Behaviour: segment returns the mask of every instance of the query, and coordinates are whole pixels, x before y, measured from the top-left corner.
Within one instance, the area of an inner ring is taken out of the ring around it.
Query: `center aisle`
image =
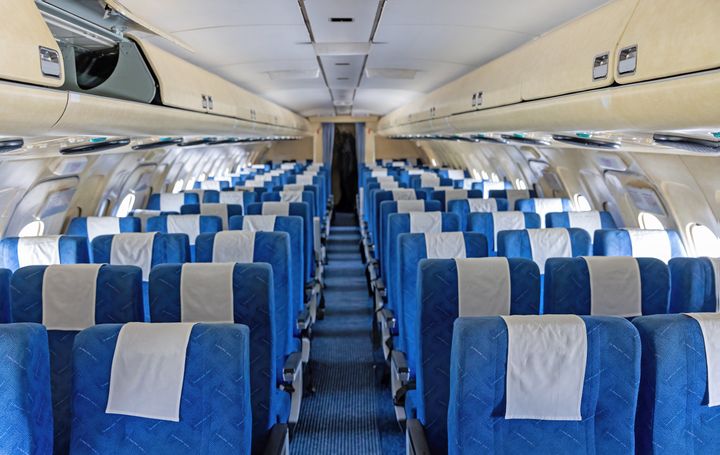
[[[336,217],[338,224],[332,227],[327,246],[328,264],[325,270],[326,284],[325,294],[326,306],[325,320],[316,321],[311,356],[316,394],[304,397],[299,421],[290,442],[290,454],[376,454],[391,455],[404,453],[404,437],[395,421],[389,388],[378,385],[374,374],[371,334],[372,313],[368,296],[363,266],[358,248],[360,235],[351,215],[338,213]]]

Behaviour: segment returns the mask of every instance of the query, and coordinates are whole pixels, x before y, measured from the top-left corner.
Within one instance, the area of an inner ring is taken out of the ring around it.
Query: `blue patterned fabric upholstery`
[[[205,190],[203,194],[203,199],[202,203],[220,203],[220,192],[213,190]],[[243,191],[243,206],[246,206],[251,203],[258,202],[259,196],[257,193],[249,191]]]
[[[670,280],[671,278],[669,313],[701,312],[716,312],[717,304],[715,274],[712,264],[708,258],[674,258],[669,261]]]
[[[137,322],[143,321],[142,273],[139,268],[132,266],[113,266],[105,265],[100,268],[97,279],[95,317],[95,322],[99,324]],[[71,358],[73,342],[78,332],[72,331],[49,330],[46,344],[49,348],[50,356],[50,378],[52,390],[52,403],[54,426],[54,453],[58,455],[67,454],[69,449],[71,418],[71,391],[72,383]],[[15,322],[32,323],[43,323],[43,288],[44,274],[47,266],[30,266],[19,269],[12,277],[12,317]]]
[[[512,230],[498,232],[498,256],[502,256],[510,258],[522,258],[533,259],[532,251],[530,241],[527,230]],[[573,257],[586,256],[590,256],[591,250],[590,235],[582,229],[572,228],[567,230],[569,233]]]
[[[161,194],[157,193],[154,193],[150,195],[146,209],[151,210],[159,210],[163,209],[160,206]],[[192,193],[184,193],[184,204],[199,204],[199,198],[198,194]]]
[[[11,286],[10,282],[11,282],[12,271],[8,269],[0,269],[0,324],[3,324],[12,322],[11,301],[11,291],[10,293]]]
[[[304,185],[302,191],[312,193],[313,197],[313,205],[311,209],[315,216],[319,216],[323,221],[325,217],[324,203],[323,205],[321,200],[319,188],[313,185]],[[273,187],[273,192],[278,192],[285,191],[284,185]]]
[[[76,217],[71,220],[68,226],[66,234],[68,235],[75,236],[88,237],[87,222],[88,217]],[[120,232],[141,232],[141,220],[131,216],[129,217],[125,217],[119,218],[119,224]]]
[[[281,350],[274,330],[275,324],[274,295],[272,269],[269,264],[236,264],[233,273],[233,305],[234,323],[247,325],[250,330],[250,376],[253,428],[253,452],[262,451],[272,425],[283,418],[284,410],[287,406],[288,394],[277,389],[277,385],[281,375],[273,359],[277,358],[276,350]],[[156,322],[181,322],[181,289],[182,265],[162,265],[153,269],[150,279],[150,297],[151,321]]]
[[[508,199],[507,191],[513,188],[508,188],[505,190],[489,190],[489,197],[492,198]],[[528,190],[530,198],[537,198],[537,192],[533,189]],[[519,210],[517,207],[517,200],[514,207],[508,207],[509,211]]]
[[[488,241],[489,250],[493,256],[497,255],[497,245],[494,244],[494,223],[492,213],[470,213],[468,216],[468,230],[471,232],[476,232],[485,235]],[[524,213],[524,217],[526,229],[535,229],[540,228],[540,217],[534,213]]]
[[[307,204],[310,209],[310,218],[317,216],[317,212],[315,200],[314,193],[310,191],[302,191],[302,202]],[[281,201],[281,196],[280,192],[276,192],[268,192],[263,194],[261,198],[261,202],[277,202]]]
[[[222,218],[215,216],[200,216],[199,221],[199,233],[214,233],[222,230]],[[146,230],[148,232],[153,232],[168,233],[167,222],[167,216],[159,216],[148,219]],[[189,245],[190,259],[189,263],[195,261],[195,247],[196,239],[191,239],[188,236]],[[185,233],[189,236],[191,234]]]
[[[537,211],[536,206],[535,199],[520,199],[516,201],[516,209],[519,211],[534,213]],[[570,200],[566,198],[561,198],[562,202],[563,212],[568,212],[572,211],[572,204]]]
[[[508,181],[504,181],[505,186],[505,190],[489,190],[489,198],[505,198],[505,196],[499,196],[497,195],[493,196],[492,193],[494,191],[502,192],[508,190],[512,190],[513,188],[512,184]],[[477,190],[484,191],[485,183],[496,183],[486,180],[475,182],[472,184],[472,188]],[[507,210],[514,210],[514,208],[510,208]]]
[[[380,261],[381,268],[380,272],[382,276],[386,276],[389,259],[387,254],[388,248],[387,242],[388,232],[388,220],[390,215],[398,213],[398,203],[395,201],[383,201],[380,205],[379,230],[378,240],[375,245],[376,249],[376,254]],[[443,210],[439,201],[426,201],[423,202],[425,212],[439,212]]]
[[[417,338],[410,335],[414,333],[417,326],[418,308],[418,272],[420,261],[427,258],[425,234],[401,234],[398,239],[398,265],[397,286],[400,290],[399,304],[395,313],[399,328],[398,344],[394,344],[397,349],[406,353],[417,352]],[[488,256],[487,242],[484,236],[474,233],[464,233],[465,250],[467,258],[479,258]],[[415,370],[411,366],[411,373]]]
[[[623,318],[582,316],[587,334],[587,359],[581,406],[582,421],[554,421],[519,419],[505,419],[505,381],[508,341],[506,324],[501,317],[459,318],[455,323],[452,344],[448,422],[449,453],[454,455],[483,453],[504,454],[635,454],[634,427],[640,370],[640,340],[634,326]]]
[[[273,271],[275,322],[276,338],[281,349],[276,352],[276,366],[281,371],[286,355],[298,350],[298,340],[293,337],[295,322],[295,316],[292,312],[291,293],[292,262],[290,260],[290,236],[284,232],[257,232],[255,238],[253,263],[266,263],[270,265]],[[213,262],[213,247],[216,234],[203,234],[198,237],[197,248],[197,263]]]
[[[380,190],[372,190],[370,193],[370,211],[369,232],[372,237],[373,242],[377,244],[379,237],[379,228],[380,206],[383,201],[393,201],[393,195],[392,191]],[[417,200],[427,200],[429,193],[424,190],[415,189],[415,196]]]
[[[410,329],[409,336],[418,340],[416,345],[409,345],[408,364],[415,369],[416,391],[414,404],[416,417],[421,421],[432,453],[443,453],[447,451],[447,417],[450,389],[449,379],[451,346],[454,321],[459,317],[459,284],[456,264],[455,260],[438,259],[425,259],[420,262],[417,306],[418,322],[415,328]],[[538,268],[534,262],[524,259],[509,259],[511,314],[540,314],[540,276]]]
[[[314,249],[313,222],[308,205],[304,203],[289,203],[288,216],[297,216],[303,219],[304,226],[303,231],[304,240],[303,241],[303,247],[305,252],[304,259],[305,257],[304,273],[305,283],[310,283],[315,272]],[[262,215],[262,211],[263,203],[255,203],[248,206],[246,212],[247,215]]]
[[[471,212],[469,203],[467,199],[462,199],[458,200],[453,200],[448,203],[448,211],[459,215],[461,219],[461,225],[464,230],[470,230],[469,221],[469,216]],[[496,201],[498,211],[508,211],[508,203],[506,199],[497,198]],[[482,195],[478,198],[481,199]]]
[[[576,227],[571,225],[568,212],[563,212],[561,213],[548,213],[546,216],[546,226],[549,228],[567,228]],[[599,213],[602,229],[616,229],[617,226],[610,213],[606,211],[600,211]],[[592,236],[593,233],[588,233]]]
[[[593,247],[593,254],[597,256],[633,256],[631,240],[628,231],[624,229],[603,229],[595,232]],[[678,233],[673,230],[666,230],[670,242],[671,250],[671,254],[673,258],[686,256],[686,253]]]
[[[446,200],[446,191],[466,191],[466,198],[474,198],[481,199],[483,198],[483,194],[481,190],[474,190],[450,189],[446,190],[434,190],[430,192],[430,199],[440,201],[444,211],[450,211],[449,207]]]
[[[181,206],[181,214],[185,215],[188,214],[197,215],[201,214],[201,204],[189,204]],[[244,212],[243,206],[236,204],[226,204],[227,213],[228,219],[233,216],[242,216]]]
[[[423,188],[422,183],[422,179],[421,181],[422,176],[418,175],[412,175],[409,179],[409,188]],[[444,178],[440,177],[438,186],[443,187],[449,187],[450,190],[453,186],[453,181],[448,178]]]
[[[546,262],[544,282],[544,301],[543,312],[549,314],[566,314],[589,315],[591,310],[591,298],[590,277],[586,261],[582,258],[551,258]],[[640,275],[642,310],[642,315],[663,314],[668,313],[668,298],[670,283],[670,278],[667,264],[659,260],[651,258],[639,258],[637,261]]]
[[[71,264],[90,263],[87,239],[86,237],[70,236],[64,235],[59,238],[58,244],[60,264]],[[14,271],[19,268],[18,247],[18,237],[7,237],[0,240],[0,267]]]
[[[17,323],[0,325],[0,357],[3,361],[0,365],[0,435],[0,454],[53,454],[52,404],[51,399],[48,343],[45,328],[38,324]]]
[[[400,272],[399,249],[399,237],[403,234],[410,233],[410,214],[395,214],[389,215],[388,222],[388,233],[386,241],[387,249],[387,255],[389,262],[387,270],[388,274],[385,280],[388,298],[387,307],[397,315],[400,307],[399,301],[402,295],[401,287],[399,281]],[[459,218],[456,214],[442,213],[442,232],[457,232],[461,230]]]
[[[290,238],[290,260],[292,264],[292,271],[293,277],[291,285],[294,304],[293,307],[296,315],[303,311],[304,305],[304,284],[303,269],[305,260],[303,246],[303,221],[301,217],[295,216],[276,216],[273,232],[284,232],[288,234]],[[230,230],[243,230],[244,217],[240,216],[236,216],[229,219],[229,226]]]
[[[71,452],[80,455],[114,454],[118,455],[144,453],[149,454],[171,453],[175,455],[220,454],[250,454],[252,425],[250,396],[249,349],[250,334],[246,326],[235,324],[198,324],[193,327],[187,348],[179,422],[173,422],[115,414],[106,414],[112,362],[121,325],[110,324],[91,327],[77,335],[73,352],[73,389],[72,400],[73,420]]]
[[[219,183],[219,187],[222,189],[220,190],[225,189],[230,187],[230,181],[226,180],[220,180]],[[203,183],[198,181],[194,183],[193,188],[196,189],[201,189]],[[209,181],[214,181],[211,179],[209,179]]]
[[[703,335],[698,322],[685,314],[657,315],[637,318],[632,320],[639,332],[642,345],[642,369],[636,421],[637,454],[716,454],[720,445],[720,407],[708,407],[708,374]]]

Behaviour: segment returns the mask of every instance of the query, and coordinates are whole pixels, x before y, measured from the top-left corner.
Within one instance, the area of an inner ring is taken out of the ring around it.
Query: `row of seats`
[[[0,270],[0,338],[4,328],[26,328],[39,341],[45,357],[34,371],[33,383],[22,382],[23,387],[6,389],[8,403],[17,403],[33,388],[41,390],[31,412],[38,411],[31,422],[27,405],[14,414],[8,412],[4,421],[18,429],[1,447],[14,447],[7,453],[155,453],[170,450],[186,453],[212,450],[221,453],[280,453],[287,450],[287,425],[297,422],[308,364],[311,315],[304,304],[303,287],[311,268],[304,267],[307,243],[309,202],[272,202],[244,204],[249,214],[242,216],[244,206],[223,204],[229,230],[223,231],[222,216],[163,215],[148,218],[146,228],[162,232],[141,233],[142,224],[138,218],[75,219],[70,226],[86,236],[0,239],[1,262],[14,270]],[[182,204],[180,213],[198,213],[202,205]],[[190,263],[190,236],[195,239],[195,263]],[[8,372],[17,382],[22,374],[9,368]],[[180,194],[183,203],[197,194]],[[116,361],[120,355],[130,366]]]

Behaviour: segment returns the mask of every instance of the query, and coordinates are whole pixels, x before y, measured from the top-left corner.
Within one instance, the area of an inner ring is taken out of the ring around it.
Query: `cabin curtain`
[[[323,147],[323,163],[328,170],[331,176],[332,171],[333,151],[334,147],[335,127],[334,123],[322,123]]]
[[[360,122],[355,124],[356,150],[358,167],[365,163],[365,123]]]

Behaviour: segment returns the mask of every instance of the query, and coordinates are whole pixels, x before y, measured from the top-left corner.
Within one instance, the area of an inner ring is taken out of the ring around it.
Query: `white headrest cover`
[[[272,215],[287,216],[289,215],[290,203],[288,202],[264,202],[262,205],[262,215]]]
[[[627,229],[631,242],[632,256],[638,257],[656,258],[666,263],[672,258],[672,250],[669,237],[666,231],[659,230]]]
[[[401,200],[396,202],[397,206],[397,213],[423,212],[425,211],[425,201],[421,200]]]
[[[495,258],[467,259],[455,259],[457,268],[458,288],[459,317],[506,315],[510,314],[511,300],[511,288],[509,264],[507,259],[502,257]]]
[[[302,202],[303,191],[282,191],[279,193],[282,202]]]
[[[181,322],[201,322],[208,323],[219,322],[230,323],[234,322],[233,311],[233,283],[234,263],[214,263],[192,264],[187,263],[182,265],[181,282]]]
[[[497,241],[498,232],[510,230],[522,230],[526,228],[525,217],[523,212],[512,211],[508,212],[492,212],[493,224],[493,232],[495,249],[497,249]]]
[[[95,325],[96,293],[97,277],[102,264],[70,264],[68,265],[51,265],[46,268],[43,278],[42,291],[42,324],[49,330],[79,331]]]
[[[465,175],[463,170],[459,170],[451,169],[452,170],[448,170],[448,177],[453,180],[460,180],[464,179]]]
[[[120,233],[120,219],[115,217],[86,217],[86,224],[88,239],[90,242],[95,238],[102,235],[112,235]]]
[[[441,212],[409,212],[410,226],[410,233],[438,233],[442,232],[442,216]]]
[[[22,237],[18,239],[18,243],[17,250],[19,267],[35,265],[45,265],[60,264],[59,244],[60,236],[44,236],[42,237]]]
[[[224,231],[216,234],[214,239],[213,250],[213,262],[254,263],[255,232],[249,231]]]
[[[720,313],[689,313],[686,315],[696,320],[699,325],[702,332],[704,342],[707,367],[708,399],[708,406],[712,407],[720,405]]]
[[[377,169],[372,171],[371,172],[371,177],[373,177],[386,176],[388,171],[387,169]]]
[[[541,224],[541,228],[545,228],[546,224],[545,223],[546,214],[551,213],[557,213],[564,212],[563,207],[562,199],[556,198],[534,198],[535,212],[540,216]]]
[[[244,207],[244,199],[245,191],[221,191],[219,194],[219,202],[226,204],[232,204],[239,205]]]
[[[131,212],[131,216],[137,218],[141,219],[141,230],[145,232],[147,225],[147,220],[150,218],[162,215],[162,210],[156,210],[138,209]]]
[[[569,227],[582,229],[589,233],[590,237],[592,239],[596,230],[602,229],[602,224],[600,214],[598,211],[586,211],[582,212],[568,212]]]
[[[508,347],[506,381],[506,419],[521,419],[567,421],[581,421],[581,405],[587,357],[587,335],[584,321],[576,315],[545,315],[543,316],[502,316],[508,328]]]
[[[127,323],[120,329],[111,368],[108,400],[106,413],[132,416],[178,422],[188,342],[194,323]]]
[[[200,183],[200,185],[201,189],[206,190],[211,190],[220,191],[221,187],[219,181],[211,180],[205,180]]]
[[[496,199],[482,199],[473,198],[466,200],[468,201],[469,211],[472,213],[490,213],[498,211]]]
[[[312,185],[313,183],[313,175],[307,174],[309,175],[300,175],[296,176],[296,180],[297,184],[302,185]]]
[[[589,273],[591,292],[591,315],[606,316],[634,317],[642,315],[642,293],[640,272],[637,260],[632,257],[584,257]]]
[[[304,191],[305,185],[301,184],[286,184],[282,187],[284,191],[290,191],[294,192],[301,191],[299,192]]]
[[[168,212],[180,212],[181,208],[185,203],[185,193],[160,193],[160,210]]]
[[[565,257],[572,257],[571,239],[568,230],[563,228],[554,228],[550,229],[530,229],[526,231],[528,235],[530,242],[532,257],[538,266],[541,274],[545,274],[545,264],[548,258]]]
[[[168,215],[166,218],[166,222],[167,232],[173,234],[185,234],[189,236],[189,245],[195,245],[197,236],[200,234],[200,215]]]
[[[148,281],[150,272],[152,267],[152,258],[154,241],[156,233],[123,233],[113,236],[111,247],[110,262],[111,265],[131,265],[140,267],[142,270],[142,277],[143,281]]]
[[[210,216],[217,216],[221,218],[223,230],[228,230],[228,204],[224,203],[202,203],[200,209],[201,215]]]
[[[416,200],[417,198],[415,190],[411,189],[391,189],[393,199],[394,201],[405,200]]]
[[[504,181],[499,182],[485,181],[483,183],[483,198],[488,199],[489,197],[490,191],[499,190],[505,190],[506,186]],[[508,209],[512,210],[512,206]]]
[[[440,177],[435,174],[431,173],[422,174],[420,178],[422,187],[434,187],[440,185]]]
[[[243,219],[243,225],[242,229],[247,231],[260,232],[274,232],[275,224],[277,216],[273,215],[246,215]]]
[[[443,233],[437,233],[425,234],[426,254],[428,259],[443,259],[466,258],[466,252],[464,234],[461,232],[447,232]]]
[[[468,191],[460,189],[448,189],[444,190],[445,195],[445,210],[447,210],[450,201],[455,200],[467,199],[468,195]]]
[[[396,189],[400,188],[398,182],[393,181],[391,182],[380,182],[378,187],[382,190],[389,190]]]

